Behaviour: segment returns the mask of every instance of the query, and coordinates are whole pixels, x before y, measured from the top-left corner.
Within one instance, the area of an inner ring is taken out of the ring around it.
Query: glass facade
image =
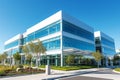
[[[115,53],[115,47],[114,42],[111,41],[101,36],[101,42],[102,50],[102,54],[103,52],[105,56],[113,56]],[[102,45],[104,45],[111,47],[109,48]]]
[[[15,40],[17,41],[13,41],[13,42],[6,45],[5,44],[5,49],[6,49],[20,45],[19,44],[19,40]]]
[[[94,34],[89,31],[86,30],[82,28],[81,29],[79,25],[79,27],[64,20],[63,21],[63,25],[62,23],[63,31],[64,31],[79,37],[81,37],[91,41],[93,41],[93,43],[94,43]],[[90,43],[83,41],[75,39],[65,36],[63,36],[63,48],[71,47],[72,48],[76,48],[82,50],[95,51],[95,46],[93,45],[95,44]]]
[[[49,25],[44,27],[44,28],[38,30],[32,33],[27,36],[27,42],[29,42],[36,39],[47,36],[48,35],[55,33],[59,31],[60,31],[60,21],[56,21],[58,22],[55,22]]]
[[[17,52],[19,52],[19,48],[16,48],[12,49],[8,51],[7,52],[9,56],[10,56],[16,53]]]
[[[51,50],[60,49],[60,36],[58,37],[53,38],[43,41],[42,42],[44,46],[45,46],[47,50]]]
[[[106,48],[108,47],[103,47],[103,49],[102,49],[105,56],[113,56],[115,54],[115,50],[114,49]]]
[[[47,26],[43,27],[43,28],[36,31],[28,35],[27,36],[27,37],[20,39],[17,40],[6,45],[5,44],[5,49],[7,49],[18,46],[20,48],[13,49],[7,52],[10,54],[12,54],[18,52],[22,52],[22,48],[21,50],[20,45],[23,45],[27,43],[25,42],[29,42],[36,39],[47,36],[48,35],[55,33],[60,31],[60,21],[61,20],[57,21]],[[60,49],[60,36],[52,38],[42,41],[44,46],[45,46],[47,50]]]
[[[93,33],[90,32],[79,27],[75,25],[63,20],[63,31],[76,35],[80,37],[82,37],[89,40],[94,41],[94,37]]]
[[[100,37],[96,37],[95,40],[96,48],[96,52],[98,50],[105,56],[113,56],[115,53],[115,47],[114,40],[112,41],[104,37],[103,36],[101,32],[100,34],[102,35]]]
[[[60,57],[61,59],[60,54],[55,54],[57,55],[53,55],[41,56],[41,65],[53,65],[60,66]]]
[[[85,42],[75,39],[63,36],[63,48],[69,47],[73,48],[77,48],[83,50],[95,51],[94,44],[89,43]]]
[[[111,41],[107,39],[106,39],[103,37],[101,37],[101,43],[105,45],[107,45],[113,47],[114,47],[115,44],[113,44],[115,43]]]

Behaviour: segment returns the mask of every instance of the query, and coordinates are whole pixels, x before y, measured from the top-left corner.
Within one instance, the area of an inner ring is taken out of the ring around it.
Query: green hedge
[[[52,69],[57,70],[61,70],[65,71],[76,70],[85,69],[96,68],[96,66],[62,66],[64,67],[58,66],[51,66]],[[45,65],[41,65],[43,66],[40,66],[40,68],[45,68]]]

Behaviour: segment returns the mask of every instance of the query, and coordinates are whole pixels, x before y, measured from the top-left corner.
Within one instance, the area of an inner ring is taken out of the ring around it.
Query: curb
[[[120,72],[113,70],[113,72],[118,73],[120,74]]]

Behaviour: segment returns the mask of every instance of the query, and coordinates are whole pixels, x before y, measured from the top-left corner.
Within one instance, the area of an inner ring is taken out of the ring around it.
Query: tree
[[[115,62],[119,62],[119,67],[120,65],[120,54],[119,53],[114,55],[114,60]]]
[[[79,63],[80,65],[83,57],[83,56],[84,55],[78,55],[79,59]]]
[[[24,45],[23,47],[22,45],[22,50],[25,56],[25,64],[28,59],[27,58],[29,57],[27,57],[30,53],[30,51],[28,45]],[[31,56],[32,58],[32,55]],[[30,61],[31,61],[31,60],[30,59]]]
[[[0,53],[0,62],[3,63],[2,53],[1,55]]]
[[[38,40],[34,42],[30,42],[26,45],[29,47],[24,47],[23,50],[25,53],[33,53],[36,57],[36,67],[38,67],[39,63],[38,65],[40,58],[40,54],[44,54],[46,52],[46,48],[45,48],[40,40]]]
[[[69,65],[74,64],[74,62],[75,56],[71,54],[69,55],[68,55],[66,59],[66,63]]]
[[[13,58],[15,59],[15,63],[19,64],[21,59],[21,56],[19,52],[15,52],[17,53],[13,54]]]
[[[98,50],[97,52],[93,52],[92,55],[96,61],[98,65],[97,66],[99,69],[99,64],[103,56],[102,55]]]
[[[8,55],[7,52],[4,52],[2,55],[2,57],[5,65],[6,60]]]
[[[3,64],[4,66],[8,55],[5,51],[3,54],[0,54],[0,60]]]
[[[29,53],[26,57],[26,61],[30,64],[32,60],[32,55],[30,54]]]
[[[30,50],[29,52],[29,49],[27,45],[23,45],[25,46],[22,46],[22,50],[25,54],[25,55],[29,54]]]

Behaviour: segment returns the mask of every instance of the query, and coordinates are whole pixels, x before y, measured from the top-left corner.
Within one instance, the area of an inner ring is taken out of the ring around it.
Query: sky
[[[114,38],[115,42],[115,46],[117,49],[120,48],[120,0],[0,0],[0,53],[2,53],[4,49],[4,42],[7,40],[20,33],[22,33],[26,31],[26,29],[32,27],[32,26],[48,17],[60,10],[62,10],[66,13],[89,25],[95,29],[95,31],[99,30]]]

